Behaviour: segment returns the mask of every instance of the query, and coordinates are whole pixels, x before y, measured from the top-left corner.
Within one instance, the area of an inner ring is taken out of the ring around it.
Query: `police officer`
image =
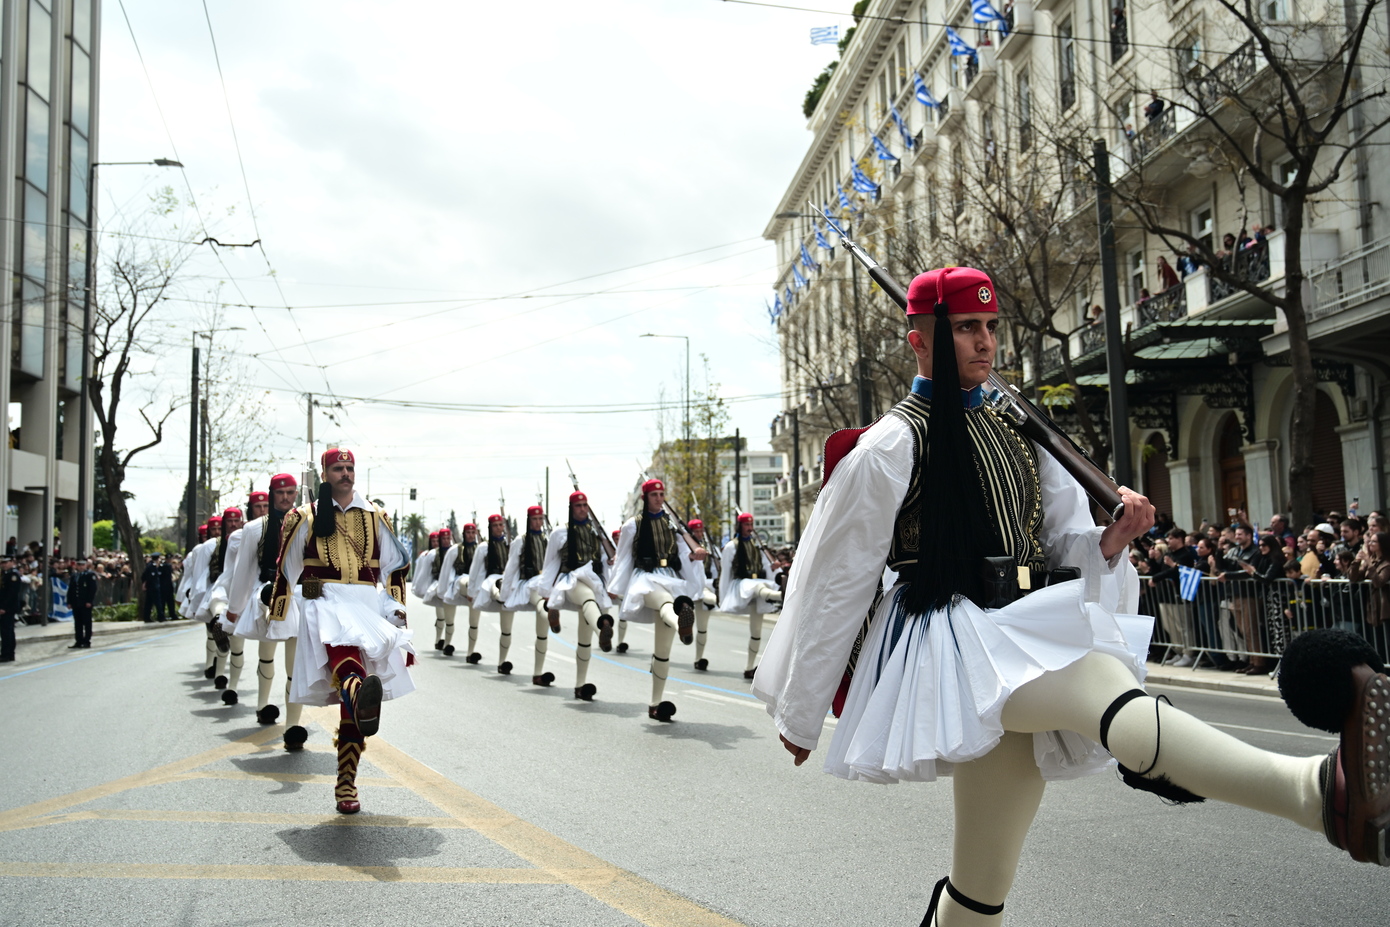
[[[75,642],[69,649],[88,649],[91,645],[92,623],[92,614],[97,594],[97,579],[85,557],[80,556],[74,559],[74,570],[71,575],[68,592],[68,601],[73,613]]]
[[[164,598],[160,590],[160,578],[159,569],[161,557],[160,552],[151,552],[142,573],[141,582],[145,593],[142,608],[142,620],[147,623],[154,621],[150,613],[153,608],[158,621],[165,621]]]
[[[16,619],[21,615],[25,593],[23,580],[15,566],[13,554],[6,553],[0,560],[0,663],[14,662],[16,640],[14,627]]]

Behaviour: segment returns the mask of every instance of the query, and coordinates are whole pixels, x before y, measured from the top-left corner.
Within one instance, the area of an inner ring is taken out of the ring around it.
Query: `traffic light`
[[[411,488],[409,491],[409,499],[412,501],[416,500],[417,496],[417,492],[415,488]]]

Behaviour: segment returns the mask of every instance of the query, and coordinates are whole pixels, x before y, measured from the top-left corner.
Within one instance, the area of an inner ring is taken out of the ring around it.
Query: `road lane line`
[[[472,829],[472,825],[447,817],[433,817],[377,815],[353,816],[333,814],[188,811],[153,809],[92,809],[34,819],[26,823],[26,828],[91,821],[127,821],[320,827],[326,826],[434,829]]]
[[[192,631],[195,628],[184,628],[177,631],[142,639],[136,642],[99,649],[92,653],[56,662],[37,666],[0,676],[0,681],[19,677],[43,670],[94,658],[106,654],[131,649],[152,642]]]
[[[738,697],[744,700],[761,704],[759,700],[749,692],[728,689],[670,675],[667,682],[673,682]],[[650,670],[648,666],[636,667],[595,653],[591,659],[644,675],[650,675]],[[552,639],[573,650],[576,646],[558,635],[550,635]]]
[[[1324,734],[1287,731],[1227,723],[1206,721],[1206,723],[1214,727],[1270,734],[1319,740],[1330,742],[1337,742],[1339,738]]]
[[[356,882],[393,882],[449,884],[570,884],[559,875],[540,869],[512,868],[479,868],[313,865],[240,865],[0,862],[0,877],[25,878],[56,878],[155,879]]]
[[[229,781],[269,781],[287,783],[320,784],[336,784],[337,780],[336,775],[265,772],[234,770],[207,770],[203,771],[192,771],[162,778],[160,783],[210,779]],[[401,788],[400,784],[390,779],[384,778],[359,776],[356,781],[359,785],[386,788]]]

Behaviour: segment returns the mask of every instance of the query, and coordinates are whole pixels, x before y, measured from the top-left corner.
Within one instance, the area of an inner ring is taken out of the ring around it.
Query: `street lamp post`
[[[90,391],[92,314],[96,277],[96,266],[94,250],[94,232],[97,166],[147,165],[182,168],[183,164],[173,159],[158,158],[151,161],[129,162],[92,162],[88,167],[85,242],[85,280],[83,306],[82,359],[83,368],[80,375],[81,399],[79,406],[79,424],[78,549],[85,544],[91,519],[88,479],[91,452],[89,436],[91,429]]]
[[[650,333],[644,333],[640,337],[653,338],[683,339],[685,343],[684,426],[683,430],[684,442],[684,458],[687,462],[684,475],[685,481],[684,491],[693,492],[692,485],[690,462],[693,452],[691,440],[690,387],[691,383],[690,374],[690,340],[688,336]]]

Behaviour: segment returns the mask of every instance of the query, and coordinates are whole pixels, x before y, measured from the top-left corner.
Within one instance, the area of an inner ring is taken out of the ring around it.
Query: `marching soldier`
[[[493,514],[488,519],[488,543],[481,556],[475,555],[469,573],[468,586],[473,611],[498,613],[500,626],[498,674],[509,675],[513,667],[508,658],[515,612],[504,606],[502,590],[503,578],[508,566],[509,552],[505,520],[501,514]]]
[[[709,662],[704,656],[707,639],[710,613],[717,609],[716,570],[719,563],[714,557],[707,557],[703,564],[703,587],[700,596],[695,599],[695,656],[694,669],[702,671],[708,670]],[[687,528],[698,543],[705,545],[705,530],[703,521],[699,518],[688,521]]]
[[[598,689],[587,678],[594,633],[598,634],[600,650],[607,652],[612,649],[614,619],[607,613],[612,604],[603,584],[604,545],[591,519],[586,494],[577,490],[570,495],[568,523],[553,530],[546,546],[543,587],[551,610],[556,612],[567,604],[580,614],[577,628],[575,697],[591,702]]]
[[[513,611],[527,605],[533,607],[536,617],[536,637],[533,684],[544,687],[550,686],[556,677],[543,669],[548,647],[548,634],[552,630],[558,633],[560,629],[559,612],[548,608],[542,571],[545,557],[544,513],[542,507],[538,505],[527,508],[527,531],[512,541],[502,582],[503,606]]]
[[[465,610],[469,628],[467,664],[476,664],[481,661],[481,655],[476,649],[479,624],[479,612],[472,607],[469,595],[469,576],[478,545],[478,530],[476,525],[470,522],[462,527],[463,538],[446,552],[441,567],[441,577],[438,595],[450,609],[462,606]],[[451,612],[445,630],[445,644],[443,651],[447,657],[455,652],[451,640],[455,612]]]
[[[760,647],[763,615],[775,611],[783,596],[774,584],[772,559],[753,536],[754,517],[748,513],[740,513],[737,518],[737,533],[722,550],[723,576],[720,609],[727,613],[747,612],[749,622],[749,639],[747,663],[744,673],[744,679],[754,679]]]

